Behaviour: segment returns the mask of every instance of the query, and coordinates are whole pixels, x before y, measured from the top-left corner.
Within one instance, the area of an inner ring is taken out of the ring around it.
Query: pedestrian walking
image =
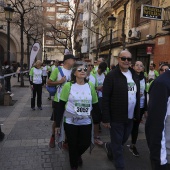
[[[105,62],[101,62],[98,67],[98,69],[96,73],[97,85],[98,83],[97,89],[96,89],[97,91],[99,106],[102,113],[102,96],[103,84],[105,77],[105,72],[107,68],[107,64]],[[95,144],[100,145],[100,146],[103,145],[103,142],[100,137],[99,133],[101,130],[100,121],[99,124],[95,124],[94,127],[94,140]]]
[[[36,94],[37,96],[37,106],[39,110],[42,110],[42,87],[44,83],[43,78],[41,66],[42,66],[42,62],[39,60],[38,59],[34,65],[34,67],[32,67],[29,74],[30,76],[30,83],[32,91],[31,102],[31,106],[32,110],[35,110],[35,104]]]
[[[48,78],[49,78],[51,74],[54,70],[54,69],[58,67],[59,63],[59,60],[56,59],[54,63],[54,65],[53,65],[49,68],[48,69]],[[48,100],[51,100],[51,96],[49,92],[49,95]]]
[[[150,90],[149,97],[148,112],[148,116],[146,122],[145,128],[146,138],[148,145],[150,153],[150,157],[152,166],[152,170],[169,170],[170,168],[170,149],[169,151],[170,145],[170,94],[170,71],[168,70],[157,78],[152,84]]]
[[[110,129],[111,142],[105,143],[105,146],[107,153],[108,158],[115,161],[115,166],[117,170],[125,170],[125,165],[123,155],[123,146],[127,140],[131,132],[133,125],[133,119],[139,120],[140,98],[139,80],[134,70],[130,68],[130,65],[132,60],[132,56],[130,52],[126,50],[122,50],[118,55],[118,64],[114,70],[108,73],[104,81],[103,87],[102,110],[102,122],[105,127]]]
[[[6,75],[5,80],[5,89],[7,93],[11,93],[11,75],[7,75],[12,73],[13,73],[13,72],[10,67],[11,66],[7,65],[5,66],[4,75]]]
[[[78,166],[81,166],[83,162],[82,159],[82,155],[90,146],[92,139],[93,141],[92,132],[92,121],[90,113],[91,113],[92,108],[92,106],[95,111],[95,113],[99,113],[100,111],[98,104],[97,94],[96,93],[94,85],[92,83],[88,83],[86,77],[87,67],[84,62],[79,61],[78,62],[77,61],[73,67],[73,69],[71,75],[71,82],[66,83],[63,88],[61,93],[60,98],[59,106],[56,118],[57,133],[58,132],[64,132],[60,130],[62,129],[62,124],[65,124],[64,125],[64,129],[67,137],[69,149],[69,153],[70,165],[72,170],[77,170]],[[61,136],[63,135],[60,133],[60,137]],[[62,122],[62,117],[63,119],[63,123]]]
[[[48,68],[46,64],[44,62],[42,68],[42,73],[45,86],[46,85],[46,81],[47,77],[48,73],[47,75],[48,69]]]
[[[52,72],[49,79],[48,80],[47,84],[50,86],[57,86],[57,90],[55,96],[54,95],[54,100],[52,106],[53,104],[53,112],[51,118],[52,121],[54,121],[52,127],[52,134],[50,140],[49,146],[52,148],[56,147],[55,146],[55,136],[56,120],[56,114],[60,106],[58,106],[59,101],[62,88],[63,88],[63,86],[66,82],[71,80],[71,74],[72,68],[75,62],[75,57],[71,54],[67,54],[69,55],[64,55],[64,61],[63,59],[64,64],[63,67],[61,67],[63,74],[63,76],[62,77],[61,73],[58,68],[55,68]]]
[[[150,66],[148,76],[148,81],[150,78],[155,79],[159,76],[159,74],[157,70],[155,70],[156,65],[153,63],[151,63]]]
[[[135,120],[134,118],[133,122],[133,126],[131,134],[131,144],[129,148],[129,151],[132,152],[133,155],[137,157],[139,156],[139,153],[136,147],[136,144],[138,136],[138,132],[140,123],[142,120],[143,115],[147,112],[147,94],[145,90],[146,88],[146,79],[144,75],[144,66],[142,62],[140,61],[136,61],[133,67],[133,68],[138,76],[139,76],[140,84],[140,120]]]

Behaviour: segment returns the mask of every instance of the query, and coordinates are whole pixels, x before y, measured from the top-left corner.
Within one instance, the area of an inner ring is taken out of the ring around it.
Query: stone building
[[[86,6],[92,5],[88,10],[88,14],[91,14],[87,21],[91,20],[90,27],[90,41],[87,45],[88,49],[89,56],[93,61],[97,57],[104,57],[107,61],[109,54],[109,50],[111,46],[111,63],[117,64],[117,56],[119,51],[123,49],[123,45],[125,44],[125,48],[131,52],[133,56],[133,61],[138,60],[143,61],[147,71],[150,63],[153,62],[157,65],[157,69],[161,62],[166,62],[170,63],[170,55],[169,57],[170,50],[169,46],[170,42],[170,20],[170,7],[170,0],[113,0],[85,0]],[[141,10],[142,4],[158,7],[162,8],[163,14],[161,20],[155,19],[149,17],[141,18]],[[113,30],[111,44],[110,43],[110,33],[108,25],[108,17],[113,13],[116,18],[116,22]],[[126,35],[124,42],[123,39],[122,34]],[[122,30],[122,26],[124,23],[124,33]],[[124,7],[127,2],[126,8]],[[88,33],[86,38],[89,36]],[[82,31],[85,32],[85,29]]]

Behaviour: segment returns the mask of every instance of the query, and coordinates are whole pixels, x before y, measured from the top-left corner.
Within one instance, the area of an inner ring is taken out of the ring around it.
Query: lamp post
[[[46,59],[46,50],[45,49],[43,50],[44,56],[44,62]]]
[[[112,34],[113,30],[116,20],[116,19],[113,14],[109,17],[108,18],[109,25],[110,31],[110,46],[109,53],[108,64],[109,69],[110,67],[111,53],[112,45]]]
[[[48,61],[47,53],[45,56],[46,65],[47,63],[47,59]]]
[[[5,6],[4,9],[5,13],[5,17],[7,21],[7,63],[10,64],[10,21],[12,21],[12,18],[14,10],[11,6],[10,4],[7,4],[6,8]]]
[[[81,39],[79,40],[80,50],[80,60],[82,56],[81,49],[83,42],[83,40]]]

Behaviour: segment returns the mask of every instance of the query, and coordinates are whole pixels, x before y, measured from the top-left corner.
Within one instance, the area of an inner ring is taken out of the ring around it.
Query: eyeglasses
[[[164,72],[170,69],[161,69],[159,70]]]
[[[124,57],[118,57],[122,60],[120,61],[126,61],[126,60],[130,62],[131,60],[132,62],[132,58],[128,58],[123,56]]]
[[[87,68],[86,67],[84,68],[78,68],[77,71],[79,72],[83,72],[81,71],[87,72]]]
[[[89,65],[87,66],[92,67],[94,66],[89,64]]]

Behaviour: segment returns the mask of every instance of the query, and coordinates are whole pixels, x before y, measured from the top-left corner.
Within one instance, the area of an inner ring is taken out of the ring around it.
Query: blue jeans
[[[128,122],[124,123],[120,123],[112,122],[111,125],[110,133],[111,139],[111,144],[110,142],[109,146],[112,150],[113,155],[115,163],[115,166],[117,170],[124,170],[125,165],[124,163],[123,152],[123,148],[122,148],[124,144],[125,144],[128,139],[128,138],[131,133],[133,125],[133,119],[129,119]]]

